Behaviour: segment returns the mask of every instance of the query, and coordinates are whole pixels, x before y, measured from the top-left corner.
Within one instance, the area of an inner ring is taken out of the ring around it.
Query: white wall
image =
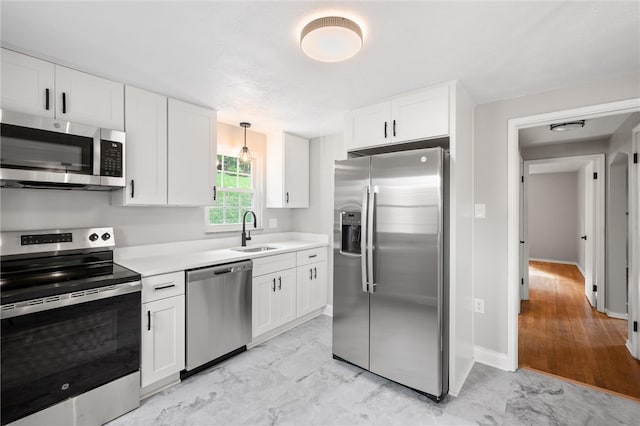
[[[606,153],[609,148],[609,139],[602,139],[598,140],[569,143],[547,144],[539,146],[528,147],[520,149],[523,160],[532,160],[553,158],[588,155]]]
[[[474,230],[474,297],[485,299],[485,314],[474,314],[475,344],[503,354],[507,352],[508,303],[507,298],[507,162],[507,132],[509,119],[638,97],[640,93],[637,74],[620,78],[561,89],[477,106],[475,112],[475,146],[474,153],[475,203],[486,203],[486,219],[476,219]]]
[[[110,204],[110,193],[101,192],[22,189],[0,189],[0,227],[2,231],[104,226],[113,226],[115,230],[115,239],[118,247],[167,242],[232,236],[237,234],[238,246],[240,243],[240,232],[208,234],[204,232],[204,207],[115,207]],[[267,228],[270,218],[277,219],[278,227],[263,232],[284,232],[292,230],[291,221],[291,213],[289,209],[263,209],[261,213]],[[237,143],[242,141],[242,129],[224,124],[218,122],[218,143]],[[251,150],[263,154],[266,148],[266,137],[259,133],[247,131],[247,140]]]
[[[328,303],[333,304],[333,240],[334,178],[334,161],[344,159],[343,134],[338,134],[311,139],[310,144],[310,203],[308,209],[294,209],[292,213],[292,228],[299,232],[320,233],[329,235],[330,244],[327,252],[328,280]]]
[[[579,245],[580,239],[578,217],[579,213],[578,196],[578,172],[566,172],[562,173],[536,174],[529,176],[528,189],[528,234],[530,259],[542,259],[568,263],[577,263],[579,256]]]

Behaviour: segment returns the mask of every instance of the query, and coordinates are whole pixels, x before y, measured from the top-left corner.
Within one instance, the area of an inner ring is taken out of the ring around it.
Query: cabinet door
[[[313,310],[323,307],[327,304],[327,270],[326,261],[313,263],[310,267],[313,271],[313,279],[311,282],[310,309]]]
[[[296,269],[288,269],[288,270],[277,272],[276,311],[276,327],[296,319],[297,310],[296,307],[297,303],[296,296]]]
[[[145,387],[180,371],[185,368],[185,299],[182,295],[143,304],[142,317],[142,345],[141,364],[142,386]]]
[[[313,264],[297,267],[297,313],[298,317],[302,316],[312,311],[312,296],[313,274]]]
[[[345,149],[349,151],[387,144],[391,142],[391,104],[387,101],[351,111],[345,115]]]
[[[168,205],[202,206],[215,204],[214,197],[216,153],[216,112],[214,111],[172,99],[168,99]]]
[[[55,70],[56,100],[56,118],[109,129],[124,131],[124,88],[122,84],[64,67],[56,65]]]
[[[284,133],[284,197],[284,207],[299,208],[309,208],[309,140]]]
[[[163,96],[132,87],[127,85],[125,102],[126,108],[126,168],[127,186],[123,192],[125,205],[167,205],[167,98]]]
[[[4,109],[46,117],[54,118],[54,64],[8,50],[2,48],[0,61],[1,83],[0,106]]]
[[[275,310],[276,288],[277,275],[268,274],[252,278],[252,336],[256,337],[276,327],[276,315]]]
[[[392,109],[391,138],[392,142],[404,142],[448,135],[449,131],[449,86],[444,86],[418,92],[408,95],[392,99]]]

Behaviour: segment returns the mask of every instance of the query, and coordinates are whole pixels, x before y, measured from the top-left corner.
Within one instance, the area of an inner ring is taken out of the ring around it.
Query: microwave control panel
[[[104,140],[101,140],[100,171],[100,176],[115,177],[123,177],[123,143]]]

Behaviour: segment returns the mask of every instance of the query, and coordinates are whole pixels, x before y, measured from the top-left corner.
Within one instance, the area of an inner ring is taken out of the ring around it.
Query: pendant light
[[[244,144],[239,153],[238,158],[240,162],[250,162],[252,159],[252,155],[247,146],[247,142],[246,135],[247,130],[251,125],[250,123],[246,122],[241,122],[239,125],[244,128]]]

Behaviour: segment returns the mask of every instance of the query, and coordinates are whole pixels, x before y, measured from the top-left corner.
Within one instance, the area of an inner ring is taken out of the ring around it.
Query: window
[[[240,162],[237,157],[218,154],[217,159],[216,186],[217,190],[217,206],[207,207],[206,214],[210,230],[219,230],[232,229],[240,227],[243,213],[247,210],[256,210],[255,168],[251,162]]]

